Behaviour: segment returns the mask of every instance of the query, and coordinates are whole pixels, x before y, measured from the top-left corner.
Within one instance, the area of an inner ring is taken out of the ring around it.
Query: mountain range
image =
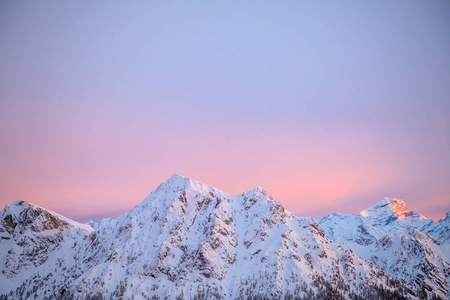
[[[20,200],[7,205],[0,213],[0,299],[338,299],[450,299],[450,211],[443,220],[437,222],[409,210],[403,200],[386,198],[358,214],[343,214],[335,212],[317,219],[295,216],[259,187],[238,195],[231,195],[194,180],[174,174],[134,208],[117,218],[82,224],[31,203]]]

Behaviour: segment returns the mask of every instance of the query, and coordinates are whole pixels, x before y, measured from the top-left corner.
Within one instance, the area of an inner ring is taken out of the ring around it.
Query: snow
[[[11,204],[2,211],[2,220],[10,213],[18,224],[13,231],[3,223],[0,228],[5,228],[3,234],[11,239],[0,239],[0,262],[4,272],[0,276],[0,294],[16,289],[24,283],[24,291],[30,291],[35,286],[40,286],[39,290],[31,293],[32,297],[44,298],[47,290],[57,293],[64,287],[73,297],[100,294],[107,296],[139,299],[146,295],[157,295],[162,298],[181,296],[191,298],[209,288],[211,295],[217,293],[228,299],[242,298],[242,292],[276,298],[295,293],[306,297],[309,289],[319,292],[313,281],[320,277],[334,286],[343,281],[354,293],[362,293],[359,286],[380,286],[392,290],[387,284],[389,278],[407,274],[426,253],[427,262],[436,267],[429,275],[442,280],[442,271],[448,263],[448,247],[440,245],[429,235],[420,231],[421,226],[441,235],[440,223],[425,219],[408,222],[406,211],[400,201],[388,200],[377,206],[383,213],[373,207],[358,216],[334,213],[317,220],[307,217],[297,217],[271,198],[261,186],[239,195],[231,195],[197,181],[178,175],[173,175],[131,210],[115,219],[104,219],[97,223],[81,224],[53,212],[24,202]],[[381,243],[387,235],[392,239],[399,258],[412,257],[410,264],[405,264],[399,273],[390,268],[395,265],[395,256],[388,260],[388,248]],[[415,251],[413,256],[401,256],[399,244],[407,255],[418,242],[429,252]],[[390,216],[404,214],[404,218],[391,219],[384,225],[386,212]],[[31,223],[26,220],[20,223],[18,216],[22,214],[26,215]],[[385,253],[380,259],[374,259],[375,253]],[[418,229],[407,229],[414,223]],[[55,218],[61,221],[57,229]],[[438,290],[441,295],[445,295],[445,290]],[[409,288],[414,289],[414,283],[410,283]],[[42,247],[48,250],[39,253]],[[392,276],[385,275],[380,269]]]
[[[379,220],[381,219],[387,222],[389,222],[388,218],[396,218],[403,221],[408,222],[413,222],[427,219],[422,215],[416,214],[408,209],[404,201],[396,198],[392,198],[386,197],[386,198],[370,207],[360,213],[360,215],[367,218]],[[387,218],[383,218],[384,215]]]
[[[48,209],[46,209],[32,203],[25,201],[16,201],[14,202],[6,205],[4,209],[4,213],[10,214],[17,217],[18,218],[20,214],[24,209],[28,207],[32,209],[41,209],[57,217],[61,220],[69,224],[70,226],[75,227],[81,228],[89,232],[89,233],[95,230],[92,227],[87,224],[83,224],[75,221],[71,219],[54,212]]]
[[[450,284],[449,243],[449,228],[445,222],[436,222],[409,210],[404,201],[394,198],[386,198],[381,201],[362,211],[359,215],[335,213],[321,217],[318,222],[324,229],[327,237],[349,249],[353,250],[359,255],[372,262],[376,266],[392,277],[403,281],[418,288],[423,284],[427,285],[442,297],[448,297]]]

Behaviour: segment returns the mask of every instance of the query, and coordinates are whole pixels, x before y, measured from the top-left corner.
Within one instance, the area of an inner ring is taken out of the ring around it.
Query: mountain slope
[[[44,265],[53,262],[53,254],[59,251],[64,251],[66,244],[72,243],[87,235],[94,230],[89,226],[85,224],[81,224],[48,210],[24,201],[18,201],[5,206],[0,215],[0,259],[0,263],[2,267],[0,286],[1,292],[14,287],[18,284],[17,283],[26,278],[29,274],[38,270]]]
[[[325,276],[327,280],[336,284],[341,281],[350,283],[354,289],[362,282],[377,284],[389,279],[359,257],[324,238],[322,230],[312,218],[297,218],[266,195],[263,189],[257,188],[241,195],[233,196],[186,178],[173,176],[140,204],[116,220],[104,221],[110,224],[100,225],[93,242],[98,244],[98,248],[88,248],[82,257],[87,257],[89,268],[96,267],[95,271],[84,276],[94,281],[109,283],[108,271],[120,269],[137,283],[129,294],[150,293],[152,288],[162,296],[172,294],[185,295],[195,291],[199,292],[202,287],[215,287],[218,293],[227,297],[238,297],[242,290],[249,289],[245,282],[259,282],[252,291],[276,297],[294,291],[294,281],[310,283],[314,277]],[[88,284],[90,290],[102,288]],[[147,286],[148,278],[153,278],[151,286]],[[154,237],[143,241],[139,236]]]
[[[422,215],[409,211],[404,201],[398,199],[387,198],[362,211],[359,215],[335,213],[321,217],[318,222],[324,229],[326,237],[342,244],[344,248],[352,249],[359,255],[374,263],[374,265],[392,277],[415,287],[419,290],[423,289],[434,292],[442,297],[449,297],[450,288],[450,266],[449,262],[450,250],[447,218],[438,222],[428,219]]]
[[[156,299],[161,298],[219,298],[230,299],[254,297],[276,299],[294,296],[309,299],[323,298],[344,299],[365,299],[369,294],[398,300],[405,296],[417,297],[419,291],[410,284],[404,284],[388,275],[390,268],[376,267],[349,248],[327,238],[321,226],[313,218],[295,216],[258,187],[240,195],[231,195],[190,179],[175,175],[155,189],[142,203],[116,219],[105,219],[91,227],[86,225],[78,226],[72,223],[52,233],[52,238],[60,233],[64,236],[54,248],[47,245],[50,258],[39,263],[37,269],[23,268],[14,273],[7,257],[0,276],[0,283],[5,278],[15,285],[1,287],[1,293],[8,294],[10,298],[25,299],[30,298],[83,299],[87,296],[97,298]],[[0,249],[2,254],[21,245],[6,245]],[[32,232],[22,232],[28,238]],[[31,255],[30,264],[35,262]]]

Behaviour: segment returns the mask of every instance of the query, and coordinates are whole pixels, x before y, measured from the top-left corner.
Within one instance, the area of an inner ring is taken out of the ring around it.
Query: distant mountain
[[[377,267],[390,276],[414,287],[419,290],[431,291],[443,297],[449,297],[450,279],[450,238],[450,217],[448,212],[445,219],[436,222],[409,210],[403,200],[387,198],[362,211],[359,215],[334,213],[322,217],[317,221],[325,232],[325,236],[336,242],[340,243],[344,248],[353,250],[359,255],[370,261]]]
[[[448,298],[449,267],[448,260],[448,217],[438,223],[421,216],[415,217],[398,202],[392,210],[397,219],[391,219],[374,207],[361,215],[346,215],[335,213],[317,220],[307,217],[297,217],[271,198],[260,186],[240,195],[230,195],[211,187],[185,177],[175,175],[163,183],[140,204],[116,219],[104,219],[98,223],[80,224],[50,211],[26,202],[17,202],[7,205],[0,215],[0,294],[9,299],[248,299],[418,299],[426,296]],[[394,206],[393,200],[385,200],[379,209]],[[412,226],[420,221],[423,226]],[[407,259],[402,265],[395,263]]]

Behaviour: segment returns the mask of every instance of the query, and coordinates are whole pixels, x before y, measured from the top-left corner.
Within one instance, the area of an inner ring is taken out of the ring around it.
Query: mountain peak
[[[166,182],[170,182],[172,184],[185,184],[191,180],[190,178],[177,174],[173,174]]]
[[[18,217],[21,212],[27,207],[40,208],[40,207],[29,202],[21,200],[19,200],[12,203],[5,205],[4,210],[5,212],[6,210],[9,214],[14,215]]]
[[[192,188],[197,189],[201,189],[207,186],[195,180],[182,176],[178,174],[173,174],[169,179],[161,184],[158,188],[158,189],[162,188],[165,190],[187,190]]]
[[[254,195],[256,195],[261,194],[266,196],[267,194],[265,190],[265,189],[260,186],[258,186],[254,188],[245,193],[245,194],[253,196]]]
[[[98,223],[85,224],[87,232],[74,227],[83,226],[62,216],[24,201],[17,201],[7,206],[0,214],[0,260],[3,266],[0,275],[0,294],[9,294],[21,299],[33,293],[43,299],[48,291],[56,291],[55,298],[95,297],[105,295],[110,298],[131,298],[154,294],[158,298],[264,298],[279,298],[296,293],[299,298],[323,297],[343,291],[342,297],[382,292],[385,298],[390,298],[388,282],[394,282],[398,288],[410,294],[425,286],[427,291],[437,291],[439,295],[448,295],[448,278],[445,267],[447,263],[438,243],[408,227],[417,227],[413,217],[405,218],[406,222],[398,222],[399,217],[408,215],[409,211],[402,200],[386,198],[362,212],[360,216],[335,213],[316,222],[308,217],[296,217],[259,187],[238,195],[231,195],[189,178],[174,174],[149,195],[143,202],[116,219],[105,219]],[[441,240],[448,240],[448,226],[436,223],[432,229],[435,236],[442,236]],[[361,283],[373,290],[360,291]],[[412,242],[403,247],[404,236]],[[420,270],[420,281],[416,280],[415,270]]]
[[[199,191],[204,190],[210,190],[212,187],[209,186],[196,180],[177,174],[174,174],[166,181],[161,184],[166,187],[164,188],[166,189],[179,190],[195,190]]]
[[[39,206],[29,202],[20,200],[6,205],[0,215],[1,220],[7,218],[10,222],[12,227],[10,231],[12,232],[15,227],[20,224],[23,228],[27,228],[28,224],[35,231],[42,231],[42,230],[58,228],[61,226],[76,227],[81,228],[89,232],[93,231],[92,227],[86,224],[82,224],[72,220],[48,209]]]
[[[163,189],[166,192],[170,190],[173,191],[189,191],[187,190],[195,191],[200,193],[205,192],[210,193],[208,192],[213,191],[222,192],[215,188],[206,184],[190,178],[177,174],[173,174],[168,180],[164,182],[159,186],[157,190]],[[251,196],[262,194],[262,195],[266,196],[267,194],[264,188],[260,186],[256,186],[256,187],[243,193]]]
[[[169,179],[170,180],[183,180],[190,179],[186,177],[179,174],[174,173]]]
[[[403,200],[395,198],[387,197],[373,205],[367,209],[360,212],[360,214],[365,217],[369,217],[377,215],[381,212],[391,212],[395,214],[400,219],[404,218],[405,214],[408,214],[409,212],[408,208]]]
[[[387,218],[386,222],[390,222],[391,220],[396,219],[404,221],[407,220],[414,221],[418,219],[426,219],[423,215],[414,213],[414,211],[410,211],[403,200],[395,198],[387,197],[373,205],[365,210],[361,211],[360,215],[367,218],[385,219]]]

